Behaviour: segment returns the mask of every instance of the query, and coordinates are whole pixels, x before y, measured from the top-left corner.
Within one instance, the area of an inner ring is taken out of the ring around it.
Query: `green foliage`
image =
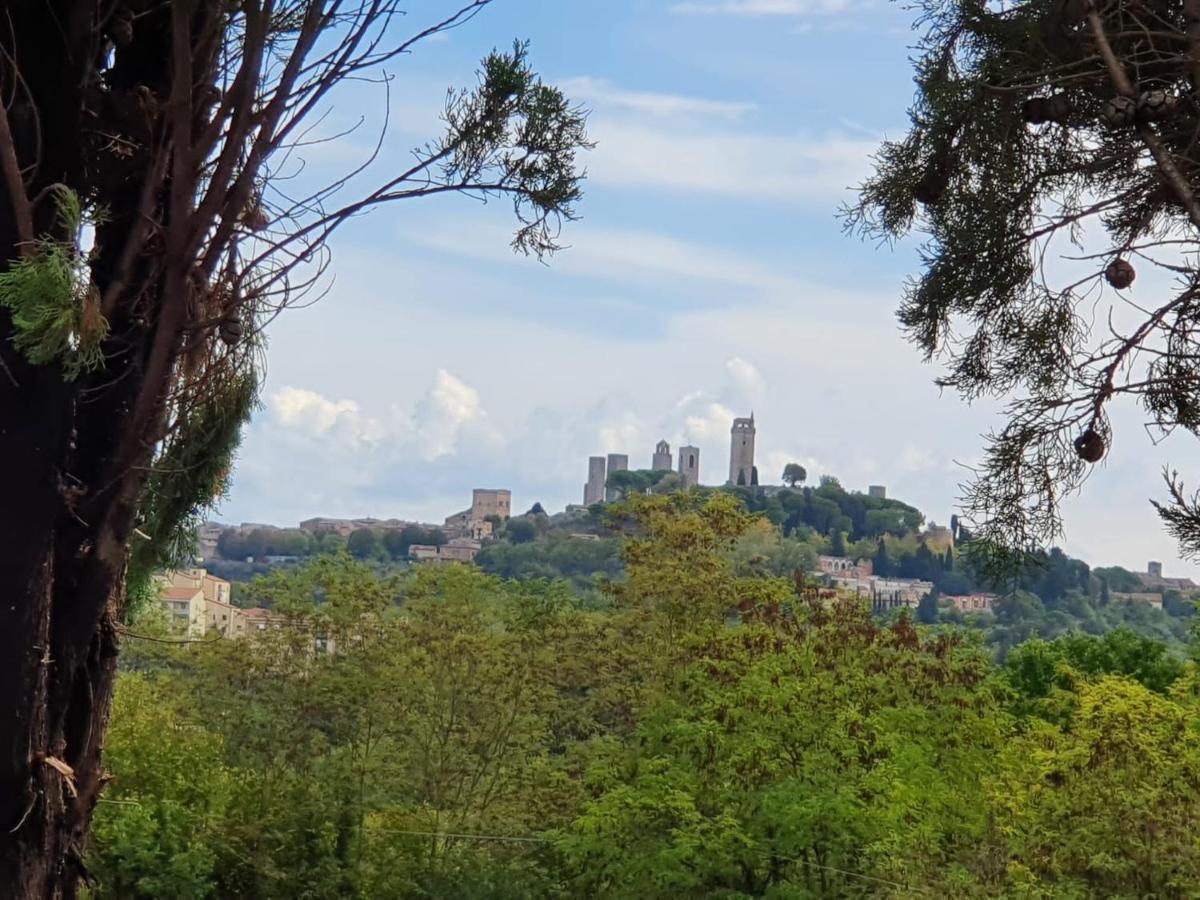
[[[222,737],[197,722],[178,685],[171,677],[130,674],[120,677],[113,710],[113,722],[106,741],[107,766],[118,773],[96,812],[89,866],[97,883],[90,895],[97,900],[152,900],[169,897],[191,900],[214,896],[221,857],[228,839],[219,826],[233,801],[238,778],[225,763]]]
[[[1164,435],[1178,428],[1200,434],[1200,387],[1194,350],[1197,330],[1194,265],[1178,266],[1179,253],[1192,254],[1200,211],[1194,199],[1200,175],[1195,153],[1200,116],[1190,58],[1174,49],[1195,39],[1195,12],[1187,2],[1155,7],[1155,37],[1147,44],[1128,27],[1140,14],[1129,3],[1093,4],[1039,0],[1007,5],[921,0],[914,13],[922,33],[914,61],[917,90],[905,136],[884,143],[847,224],[873,239],[891,240],[919,232],[921,272],[908,283],[898,314],[903,327],[925,357],[945,365],[939,385],[952,388],[969,401],[984,396],[1006,398],[1006,421],[988,440],[983,462],[965,497],[973,532],[1017,557],[1061,534],[1060,500],[1081,486],[1087,470],[1113,443],[1108,404],[1126,398],[1140,403]],[[1185,553],[1200,549],[1200,507],[1171,470],[1164,472],[1171,500],[1158,509]],[[1111,293],[1135,288],[1106,270],[1130,261],[1175,283],[1145,305]],[[1122,121],[1119,103],[1127,104],[1133,121]],[[1111,318],[1113,328],[1092,327]]]
[[[1190,897],[1200,892],[1200,848],[1192,836],[1200,808],[1200,692],[1195,665],[1132,631],[1025,643],[995,668],[979,632],[913,626],[905,613],[884,625],[854,602],[818,603],[791,578],[794,555],[810,558],[813,546],[749,515],[736,495],[717,492],[638,496],[607,509],[618,539],[582,540],[553,530],[526,545],[495,541],[483,554],[518,571],[537,559],[586,567],[622,551],[625,577],[605,586],[610,603],[591,608],[566,581],[491,575],[467,566],[422,567],[387,574],[346,554],[317,556],[305,566],[276,570],[245,587],[246,602],[271,608],[283,625],[201,648],[140,642],[121,675],[107,764],[116,779],[100,808],[88,865],[97,876],[96,897],[414,898],[709,897]],[[997,629],[1084,611],[1077,586],[1051,605],[1017,590],[999,604]]]
[[[12,343],[32,365],[61,364],[64,378],[71,380],[104,364],[102,345],[110,327],[101,312],[99,295],[78,252],[79,233],[84,221],[84,214],[78,194],[59,184],[53,193],[58,215],[57,228],[67,241],[45,236],[38,238],[23,256],[11,261],[0,275],[0,305],[10,313],[13,327]]]
[[[543,84],[527,64],[527,44],[517,42],[510,53],[493,52],[484,60],[476,89],[450,94],[444,114],[448,134],[430,150],[443,159],[443,176],[448,183],[493,184],[482,191],[511,197],[520,226],[513,240],[514,249],[541,256],[558,248],[556,241],[561,220],[574,218],[583,178],[576,165],[576,151],[592,147],[586,135],[586,112],[572,105],[557,88]]]
[[[505,528],[505,537],[510,543],[517,544],[527,543],[536,539],[538,535],[538,529],[536,523],[527,516],[510,519]]]
[[[142,534],[135,537],[130,556],[129,582],[135,586],[147,582],[155,570],[190,565],[194,560],[197,528],[204,516],[224,494],[243,426],[248,421],[257,401],[257,381],[252,373],[232,379],[213,389],[178,422],[157,457],[147,480],[140,505],[138,527]]]
[[[384,546],[379,534],[376,530],[368,528],[359,528],[350,533],[347,539],[346,550],[355,558],[361,560],[371,559],[380,557],[384,552]]]

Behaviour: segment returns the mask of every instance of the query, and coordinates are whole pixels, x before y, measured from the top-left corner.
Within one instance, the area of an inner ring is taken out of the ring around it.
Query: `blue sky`
[[[727,471],[730,418],[755,411],[764,481],[793,459],[859,490],[878,482],[944,524],[995,410],[938,394],[936,374],[900,336],[893,317],[902,280],[915,264],[912,245],[881,249],[844,235],[836,211],[870,169],[869,155],[883,136],[903,134],[912,93],[909,16],[896,4],[853,0],[497,0],[471,22],[392,65],[391,128],[375,173],[383,178],[406,160],[408,149],[435,135],[446,87],[471,85],[479,59],[494,47],[527,37],[536,70],[593,111],[582,218],[564,233],[569,247],[544,266],[508,251],[512,215],[505,205],[452,197],[405,202],[356,221],[333,239],[333,289],[318,305],[282,315],[270,333],[264,408],[250,428],[221,520],[292,523],[311,515],[369,515],[437,520],[467,504],[472,486],[510,487],[517,509],[580,502],[588,455],[620,451],[646,467],[656,440],[700,445],[702,481],[719,484]],[[1142,569],[1147,559],[1163,559],[1171,571],[1196,574],[1175,553],[1146,500],[1161,493],[1157,472],[1168,459],[1186,468],[1187,443],[1152,446],[1130,410],[1109,458],[1067,508],[1067,549],[1093,562]],[[364,117],[369,125],[346,140],[311,151],[313,172],[353,163],[368,148],[386,98],[377,87],[357,86],[337,96],[327,127]],[[451,3],[422,0],[411,5],[407,23],[415,30],[451,10]]]

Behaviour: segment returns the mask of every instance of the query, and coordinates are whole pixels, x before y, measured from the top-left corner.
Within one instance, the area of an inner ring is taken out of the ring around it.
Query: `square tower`
[[[609,453],[607,459],[607,468],[608,476],[611,476],[613,472],[628,470],[628,454],[623,454]],[[620,492],[612,488],[606,488],[605,499],[609,502],[613,502],[619,499]]]
[[[588,460],[588,477],[584,491],[584,504],[589,506],[593,504],[603,502],[605,498],[606,460],[605,456],[591,456]]]
[[[749,418],[735,418],[731,430],[730,474],[728,483],[732,485],[747,486],[758,483],[754,467],[754,448],[756,431],[753,412]]]
[[[678,472],[685,488],[695,487],[699,482],[699,448],[691,445],[687,445],[679,447],[678,464]]]

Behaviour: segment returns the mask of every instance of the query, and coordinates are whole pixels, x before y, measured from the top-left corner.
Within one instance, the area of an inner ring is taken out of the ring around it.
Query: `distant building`
[[[836,586],[859,597],[869,599],[875,609],[880,610],[904,606],[915,608],[923,597],[933,589],[934,585],[930,582],[915,579],[887,578],[871,575],[865,577],[850,573],[830,575],[829,580]]]
[[[202,639],[206,626],[206,605],[203,593],[198,587],[177,587],[167,586],[162,593],[162,602],[169,613],[175,630],[190,638]]]
[[[886,486],[882,485],[870,485],[868,488],[868,496],[873,498],[886,499]]]
[[[954,546],[954,537],[950,528],[939,526],[930,521],[928,528],[921,535],[921,539],[933,550],[943,551]]]
[[[603,502],[605,498],[606,466],[606,459],[602,456],[591,456],[588,460],[588,477],[584,489],[584,505],[589,506],[593,504]]]
[[[476,556],[481,548],[480,542],[466,538],[454,538],[442,546],[426,545],[412,545],[409,549],[409,557],[417,562],[428,563],[445,563],[449,562],[470,564],[474,562]]]
[[[994,594],[979,594],[948,596],[942,598],[959,611],[964,613],[977,612],[992,612],[997,598]]]
[[[1138,575],[1144,587],[1150,589],[1188,591],[1196,591],[1197,585],[1189,578],[1182,578],[1164,577],[1162,573],[1162,562],[1152,561],[1147,564],[1147,573]]]
[[[672,471],[672,457],[669,443],[664,440],[660,440],[657,444],[652,459],[652,465],[651,467],[653,471]]]
[[[1162,593],[1140,592],[1122,592],[1112,591],[1110,594],[1111,601],[1120,601],[1134,603],[1143,603],[1161,611],[1163,604]]]
[[[380,531],[400,530],[411,525],[420,525],[417,523],[393,518],[384,520],[367,517],[350,519],[340,518],[316,517],[299,522],[299,529],[314,534],[335,533],[347,538],[353,531],[365,528]]]
[[[757,475],[754,465],[754,449],[756,432],[753,413],[749,418],[735,418],[731,428],[731,440],[729,485],[747,485],[757,484]]]
[[[190,637],[201,637],[208,631],[216,631],[229,637],[237,637],[244,633],[242,611],[231,605],[231,583],[208,573],[203,567],[168,571],[159,576],[159,582],[163,589],[163,601],[178,627]]]
[[[862,579],[869,578],[873,573],[873,562],[868,559],[853,560],[848,558],[828,556],[823,555],[818,557],[818,564],[820,572],[825,575],[835,576],[848,576]]]
[[[204,522],[198,530],[197,557],[202,561],[218,556],[217,547],[222,532],[226,530],[226,526],[213,522]]]
[[[242,610],[245,634],[251,634],[282,627],[285,622],[285,618],[261,607]]]
[[[492,525],[487,519],[493,516],[505,521],[511,516],[511,491],[504,489],[474,489],[471,508],[447,517],[444,522],[445,529],[451,537],[460,537],[479,540],[492,534]]]
[[[691,445],[687,445],[679,447],[678,462],[678,471],[684,486],[690,488],[699,484],[699,448]]]
[[[609,453],[607,457],[607,476],[611,477],[614,472],[628,470],[628,454]],[[607,487],[607,478],[606,483],[605,499],[609,502],[613,502],[620,499],[620,491],[611,487]]]

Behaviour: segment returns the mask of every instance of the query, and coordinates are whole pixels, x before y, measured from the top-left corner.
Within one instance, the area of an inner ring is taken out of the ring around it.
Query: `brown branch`
[[[10,201],[12,205],[21,255],[28,256],[33,251],[34,232],[31,208],[26,194],[7,113],[4,105],[0,102],[0,170],[10,195]]]
[[[1148,124],[1139,124],[1136,131],[1150,151],[1163,175],[1188,213],[1191,222],[1200,227],[1200,207],[1190,186],[1163,145],[1154,129]],[[1093,2],[1089,2],[1087,18],[1092,35],[1112,81],[1118,92],[1136,102],[1137,92],[1121,63],[1114,52],[1105,32],[1101,18]]]

